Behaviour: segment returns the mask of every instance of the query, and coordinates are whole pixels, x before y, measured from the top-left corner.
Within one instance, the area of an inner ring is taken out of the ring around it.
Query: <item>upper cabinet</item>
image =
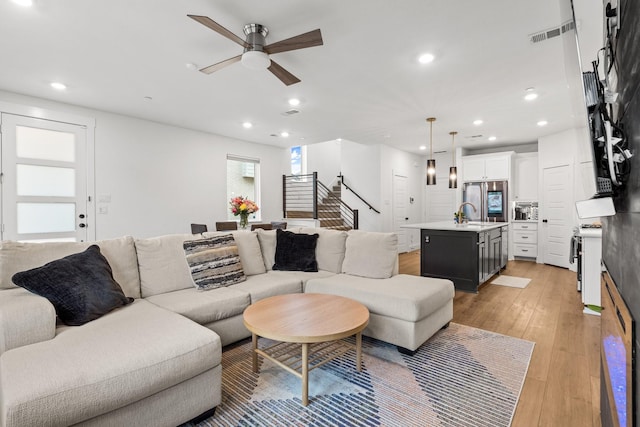
[[[538,201],[538,157],[537,153],[523,153],[515,155],[514,166],[514,177],[515,181],[514,198],[516,200],[527,201]]]
[[[509,180],[510,175],[512,152],[507,153],[501,153],[465,156],[462,157],[462,182],[476,181]]]

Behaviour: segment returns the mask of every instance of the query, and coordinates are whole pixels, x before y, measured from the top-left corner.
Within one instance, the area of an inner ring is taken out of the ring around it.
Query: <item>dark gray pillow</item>
[[[319,234],[306,234],[289,232],[281,229],[276,229],[276,235],[277,239],[275,257],[275,263],[272,270],[302,271],[307,272],[317,272],[318,268],[315,251]]]
[[[48,299],[53,305],[60,320],[68,325],[77,326],[96,319],[117,308],[128,304],[134,300],[125,296],[119,284],[114,280],[111,267],[97,245],[92,245],[81,253],[73,254],[46,264],[40,267],[17,273],[12,277],[12,281],[17,285]]]

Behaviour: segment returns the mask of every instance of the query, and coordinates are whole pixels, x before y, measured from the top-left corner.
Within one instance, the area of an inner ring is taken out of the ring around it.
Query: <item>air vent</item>
[[[530,43],[537,43],[553,38],[557,37],[567,32],[575,29],[575,25],[573,19],[564,23],[559,26],[540,31],[529,35]]]
[[[448,152],[444,150],[443,150],[441,151],[434,151],[434,154],[440,154]]]
[[[477,135],[465,136],[466,139],[474,139],[481,138],[484,136],[481,134],[475,134]]]
[[[301,111],[294,109],[290,109],[290,110],[283,112],[282,115],[286,116],[295,115],[293,114],[297,114]]]

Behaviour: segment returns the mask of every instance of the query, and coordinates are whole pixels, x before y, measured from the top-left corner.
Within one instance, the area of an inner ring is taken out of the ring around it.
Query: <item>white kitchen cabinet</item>
[[[537,239],[537,222],[529,221],[526,222],[514,221],[510,224],[512,225],[513,239],[513,251],[514,256],[521,257],[536,258],[538,250]]]
[[[511,162],[511,153],[495,153],[497,154],[478,155],[466,156],[462,157],[462,178],[463,182],[495,180],[509,180],[510,176]]]
[[[537,153],[524,153],[522,154],[516,154],[514,162],[514,177],[515,183],[514,200],[529,201],[538,201],[538,160]]]

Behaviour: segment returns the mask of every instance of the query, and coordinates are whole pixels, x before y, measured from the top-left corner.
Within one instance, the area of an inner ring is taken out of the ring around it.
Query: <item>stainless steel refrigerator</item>
[[[463,202],[470,202],[475,208],[475,212],[472,206],[468,204],[464,205],[464,212],[469,221],[498,222],[504,222],[508,221],[508,185],[507,181],[490,181],[486,182],[470,182],[464,183],[463,190]]]

